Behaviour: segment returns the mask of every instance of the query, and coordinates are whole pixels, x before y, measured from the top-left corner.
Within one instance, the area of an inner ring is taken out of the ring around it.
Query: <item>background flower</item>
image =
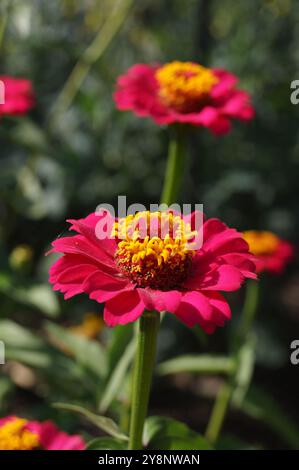
[[[284,271],[286,266],[294,256],[295,251],[293,245],[289,242],[281,239],[273,233],[268,231],[260,231],[250,230],[243,233],[245,240],[248,242],[250,251],[255,255],[255,261],[257,268],[257,272],[267,271],[278,275]]]
[[[14,416],[9,416],[0,419],[0,450],[34,450],[38,449],[43,450],[83,450],[85,446],[83,439],[77,435],[69,435],[58,429],[56,425],[50,421],[43,422],[33,421],[29,421],[25,419]]]
[[[26,79],[20,79],[9,76],[0,76],[0,80],[3,84],[4,103],[0,103],[0,115],[17,115],[26,113],[33,107],[34,103],[34,95],[32,85],[30,81]]]
[[[129,69],[126,74],[120,76],[117,82],[117,87],[114,97],[118,110],[130,110],[141,117],[150,117],[159,125],[178,123],[207,127],[215,134],[225,134],[230,130],[232,118],[247,121],[251,120],[254,116],[254,111],[248,94],[244,91],[236,88],[237,80],[236,76],[223,69],[209,69],[193,62],[182,62],[177,61],[163,65],[156,65],[136,64]]]

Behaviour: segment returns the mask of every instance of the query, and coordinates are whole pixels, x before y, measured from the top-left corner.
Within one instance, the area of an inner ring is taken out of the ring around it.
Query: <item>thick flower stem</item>
[[[184,145],[184,137],[185,129],[181,126],[174,126],[171,130],[173,133],[173,135],[169,142],[168,157],[161,198],[161,203],[165,204],[170,205],[177,202],[177,198],[181,187],[181,182],[184,171],[185,158]]]
[[[142,449],[142,437],[144,424],[147,413],[150,390],[155,359],[157,338],[160,320],[160,314],[154,311],[152,312],[145,311],[139,321],[137,336],[137,344],[133,377],[132,398],[129,445],[129,450],[138,450]]]

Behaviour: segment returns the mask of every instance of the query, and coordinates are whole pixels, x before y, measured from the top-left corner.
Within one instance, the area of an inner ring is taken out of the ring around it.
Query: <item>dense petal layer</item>
[[[208,300],[201,292],[192,291],[184,294],[182,298],[181,302],[175,314],[179,319],[189,327],[192,327],[198,324],[208,333],[214,332],[214,328],[212,320],[212,313],[213,309]]]
[[[50,421],[43,422],[33,421],[28,423],[27,427],[31,431],[38,434],[41,445],[43,449],[48,450],[85,450],[85,443],[79,435],[70,435],[58,429],[56,425]]]
[[[133,290],[134,286],[126,279],[122,277],[112,276],[102,271],[97,270],[97,271],[88,276],[84,282],[82,286],[82,290],[88,294],[90,298],[95,300],[100,303],[104,302],[111,299],[119,294],[125,290]]]
[[[173,314],[177,309],[179,305],[182,295],[180,291],[175,290],[169,291],[165,291],[155,290],[148,288],[144,289],[138,289],[139,294],[144,304],[146,309],[160,311],[158,312],[167,311]]]
[[[121,293],[112,299],[106,302],[104,312],[104,319],[108,326],[112,327],[120,324],[123,325],[128,323],[133,322],[139,318],[142,314],[145,306],[138,293],[136,289],[131,291]]]

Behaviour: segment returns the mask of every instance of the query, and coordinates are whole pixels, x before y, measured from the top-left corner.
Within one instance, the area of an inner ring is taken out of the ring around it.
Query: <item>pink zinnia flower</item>
[[[250,252],[255,256],[255,261],[257,269],[257,272],[267,271],[274,274],[280,274],[285,270],[286,266],[294,256],[294,246],[289,242],[281,239],[273,233],[268,231],[262,231],[250,230],[243,233],[244,238],[249,245]]]
[[[0,82],[2,82],[1,89],[1,93],[0,110],[0,115],[15,115],[24,114],[28,112],[28,110],[32,108],[34,104],[34,95],[32,85],[30,81],[26,79],[19,79],[8,76],[0,76]]]
[[[196,231],[194,224],[196,213],[183,217],[169,212],[159,212],[151,213],[146,211],[117,220],[107,213],[92,214],[81,220],[70,220],[72,230],[77,231],[76,235],[55,240],[51,251],[64,254],[50,268],[50,281],[56,290],[61,291],[66,299],[84,292],[99,303],[105,302],[104,320],[110,326],[132,322],[142,315],[144,309],[170,312],[190,327],[199,324],[206,332],[211,333],[231,316],[229,305],[219,291],[233,291],[239,289],[245,278],[256,278],[254,264],[248,250],[248,245],[240,233],[216,219],[208,219]],[[200,235],[201,227],[203,231],[203,244],[201,248],[191,249]],[[147,230],[155,228],[155,236],[148,235],[149,231],[141,235],[141,226],[147,221]],[[100,241],[96,234],[105,226],[109,235]],[[161,233],[166,224],[169,224],[169,234],[162,238]]]
[[[25,419],[14,416],[9,416],[0,419],[0,450],[85,450],[85,443],[79,435],[69,435],[57,428],[55,424],[50,421],[43,422],[33,421],[29,421]]]
[[[155,65],[137,64],[133,66],[123,75],[118,78],[117,86],[114,97],[118,110],[130,110],[140,117],[150,117],[159,125],[178,123],[207,127],[216,135],[225,134],[230,130],[232,117],[246,122],[254,118],[254,110],[250,102],[249,96],[245,91],[236,89],[237,77],[223,69],[210,69],[193,62],[182,62],[176,61],[162,65]]]

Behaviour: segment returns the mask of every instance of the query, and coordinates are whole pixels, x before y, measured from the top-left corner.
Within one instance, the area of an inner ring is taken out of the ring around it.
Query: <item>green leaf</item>
[[[59,305],[57,297],[52,290],[50,286],[42,284],[40,285],[35,285],[25,289],[14,289],[14,294],[15,298],[21,302],[26,303],[38,309],[43,313],[49,316],[54,317],[58,316],[60,312],[59,309]]]
[[[16,349],[11,348],[7,347],[6,350],[6,360],[17,361],[30,367],[38,368],[42,368],[44,369],[52,367],[53,361],[51,355],[46,351],[33,350],[29,351],[30,350]]]
[[[271,427],[284,441],[291,449],[299,450],[299,429],[296,423],[286,415],[274,399],[262,390],[257,387],[251,387],[243,402],[240,403],[233,401],[232,404],[253,418],[262,421]]]
[[[0,378],[0,407],[3,408],[4,403],[8,395],[12,392],[14,388],[14,384],[13,383],[8,377],[5,376]]]
[[[103,437],[101,438],[97,438],[91,441],[87,444],[86,450],[126,450],[127,448],[127,444],[122,441],[109,437]]]
[[[117,326],[113,329],[113,333],[109,342],[108,351],[108,374],[110,375],[114,372],[115,368],[122,357],[125,351],[133,336],[134,329],[131,323],[126,325],[121,325]]]
[[[32,333],[27,329],[10,320],[0,320],[0,338],[5,344],[6,348],[12,347],[10,348],[33,349],[39,349],[44,347],[45,343],[43,340]]]
[[[250,443],[245,442],[238,437],[233,435],[228,434],[224,436],[222,436],[217,440],[216,449],[219,450],[260,450],[261,446],[249,444]]]
[[[219,356],[203,355],[187,355],[177,357],[164,362],[158,365],[157,370],[160,375],[165,375],[178,373],[183,372],[189,372],[205,374],[216,374],[220,373],[229,375],[234,372],[236,364],[235,360],[231,358]]]
[[[0,285],[0,290],[7,296],[15,301],[28,306],[36,308],[48,316],[54,317],[59,315],[60,311],[57,297],[54,293],[49,285],[45,284],[40,284],[30,285],[25,287],[21,286],[13,286],[13,279],[6,277],[1,276]]]
[[[64,328],[53,323],[47,322],[46,326],[46,330],[51,338],[69,350],[75,357],[78,362],[79,363],[100,377],[104,377],[106,373],[107,367],[106,353],[98,342],[75,334],[69,331]]]
[[[156,416],[152,416],[146,420],[144,431],[144,444],[151,449],[164,450],[207,450],[211,449],[210,444],[206,441],[204,437],[192,430],[185,424],[170,418]]]
[[[100,411],[104,414],[112,402],[117,396],[122,388],[122,384],[124,383],[129,367],[132,362],[134,356],[135,348],[135,342],[133,338],[126,348],[123,354],[115,368],[111,376],[103,393],[102,399],[100,403]]]
[[[128,441],[128,437],[121,432],[118,427],[116,423],[111,419],[107,417],[98,415],[80,406],[71,404],[63,403],[54,403],[53,406],[57,408],[72,412],[77,413],[85,417],[88,421],[92,423],[100,429],[110,435],[118,439]]]
[[[254,369],[255,359],[255,350],[256,340],[254,335],[249,335],[248,338],[242,347],[240,348],[237,359],[237,371],[235,377],[235,388],[233,398],[235,402],[240,404],[246,395],[247,392],[250,385]]]

